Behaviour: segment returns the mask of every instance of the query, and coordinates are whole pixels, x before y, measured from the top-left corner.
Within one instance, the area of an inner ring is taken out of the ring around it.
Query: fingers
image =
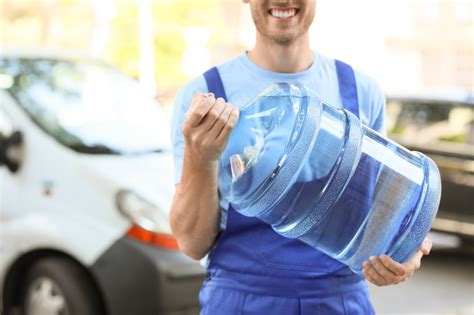
[[[432,241],[430,239],[426,238],[423,242],[422,247],[421,245],[420,249],[424,256],[425,255],[429,255],[430,252],[432,248]]]
[[[202,126],[203,130],[207,131],[211,130],[216,122],[218,121],[221,114],[224,110],[226,108],[226,104],[223,98],[218,98],[215,102],[211,109],[208,112],[205,118],[204,118],[202,122]]]
[[[202,99],[206,98],[208,94],[200,92],[196,92],[193,96],[191,101],[191,105],[190,108],[191,108],[198,102]]]
[[[372,283],[378,286],[382,286],[387,284],[386,280],[376,271],[370,263],[364,261],[363,266],[363,273],[366,279]]]
[[[220,115],[217,119],[209,132],[209,137],[212,139],[217,139],[219,135],[227,123],[229,118],[231,115],[234,107],[229,103],[225,103],[224,105],[224,109],[222,111]]]
[[[196,93],[193,97],[191,105],[185,115],[185,120],[182,126],[182,131],[188,147],[190,151],[198,154],[206,160],[215,160],[219,158],[225,148],[228,137],[236,124],[239,116],[239,110],[231,104],[225,102],[223,98],[215,99],[213,94]]]
[[[191,102],[191,105],[188,110],[188,111],[193,109],[197,106],[198,106],[200,102],[204,101],[206,99],[211,97],[215,97],[213,93],[209,93],[197,92],[193,95]]]
[[[213,106],[216,101],[214,95],[211,93],[208,94],[196,93],[193,98],[191,105],[185,115],[186,117],[185,124],[187,128],[193,128],[199,125],[204,118],[207,114],[213,107]]]
[[[375,256],[370,257],[370,263],[367,261],[363,263],[363,273],[367,280],[378,286],[381,286],[400,283],[405,281],[413,275],[415,270],[419,269],[421,265],[421,260],[424,254],[420,248],[408,262],[401,264],[395,261],[386,255],[382,255],[378,258]],[[428,239],[427,246],[431,246],[431,242]]]
[[[232,111],[226,123],[218,136],[218,141],[223,142],[227,140],[230,134],[234,128],[237,124],[239,118],[240,112],[239,108],[233,107]]]
[[[402,264],[399,263],[395,261],[386,255],[382,255],[380,258],[383,264],[395,274],[395,275],[400,276],[404,276],[405,274],[405,270]]]
[[[374,256],[373,255],[370,259],[372,266],[377,272],[385,281],[386,284],[391,284],[397,282],[398,282],[397,275],[389,269],[383,264],[381,260]]]
[[[421,259],[423,256],[423,252],[420,250],[418,250],[412,258],[406,263],[403,265],[410,264],[411,264],[412,269],[415,270],[419,269],[421,265]]]
[[[383,255],[378,258],[374,256],[370,257],[370,262],[364,262],[363,267],[363,273],[367,280],[378,286],[382,286],[401,283],[405,281],[413,275],[414,271],[420,267],[420,261],[423,254],[419,250],[414,257],[409,262],[402,264],[395,261],[386,255]]]

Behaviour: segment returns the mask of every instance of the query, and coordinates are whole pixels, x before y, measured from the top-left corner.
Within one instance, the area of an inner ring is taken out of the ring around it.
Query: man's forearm
[[[201,163],[195,159],[185,150],[185,154],[183,162],[183,171],[181,182],[176,186],[176,190],[170,214],[170,223],[173,234],[177,241],[181,250],[187,255],[195,259],[200,259],[205,256],[212,246],[219,231],[220,214],[219,209],[219,202],[217,188],[217,161],[210,163]]]

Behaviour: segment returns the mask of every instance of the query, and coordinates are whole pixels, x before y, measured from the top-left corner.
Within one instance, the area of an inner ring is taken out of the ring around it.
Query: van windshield
[[[163,111],[157,102],[142,91],[136,81],[110,66],[104,64],[81,60],[21,59],[0,59],[0,75],[10,79],[11,84],[5,87],[35,122],[45,131],[63,144],[79,152],[103,154],[130,154],[158,152],[169,148],[167,120]]]

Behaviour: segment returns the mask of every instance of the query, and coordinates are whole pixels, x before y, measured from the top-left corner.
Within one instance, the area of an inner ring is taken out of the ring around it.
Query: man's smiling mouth
[[[268,11],[268,13],[272,16],[276,18],[285,19],[290,18],[294,16],[298,13],[298,9],[292,8],[273,8]]]

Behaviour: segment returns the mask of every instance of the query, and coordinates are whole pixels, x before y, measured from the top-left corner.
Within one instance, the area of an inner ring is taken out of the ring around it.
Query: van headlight
[[[168,219],[163,210],[150,202],[149,202],[134,192],[127,190],[122,190],[117,193],[116,198],[117,206],[120,212],[130,219],[137,226],[148,231],[158,233],[171,234]]]

